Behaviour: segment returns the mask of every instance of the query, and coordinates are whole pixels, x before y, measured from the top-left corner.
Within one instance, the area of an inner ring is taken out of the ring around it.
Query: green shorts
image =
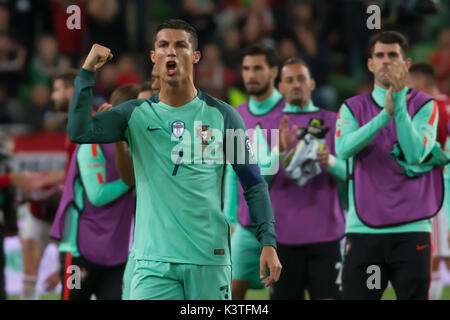
[[[231,300],[231,266],[217,266],[185,264],[164,262],[145,260],[135,260],[135,267],[131,285],[130,300]]]
[[[134,253],[133,251],[130,251],[127,263],[125,269],[123,277],[122,290],[122,300],[130,300],[130,294],[131,282],[133,275],[135,266]]]
[[[237,225],[231,239],[231,250],[233,274],[232,279],[235,280],[250,280],[250,289],[264,289],[265,287],[259,278],[260,268],[260,258],[262,247],[253,232],[239,224]]]

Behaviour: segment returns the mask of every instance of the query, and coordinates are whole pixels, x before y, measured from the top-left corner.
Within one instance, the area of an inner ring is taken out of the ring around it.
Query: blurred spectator
[[[32,103],[26,115],[28,124],[29,124],[33,131],[55,131],[64,132],[66,127],[66,112],[55,110],[52,106],[50,100],[50,89],[47,85],[39,84],[32,87]]]
[[[0,33],[7,33],[9,32],[9,28],[10,18],[9,11],[6,6],[0,5]]]
[[[450,29],[442,29],[439,34],[438,43],[438,47],[437,51],[433,52],[430,57],[430,61],[434,67],[438,81],[438,87],[441,92],[448,94],[450,94],[447,87],[447,84],[450,78]]]
[[[240,64],[241,44],[241,36],[239,30],[235,28],[231,28],[226,31],[224,35],[222,47],[223,61],[226,66],[235,72],[237,72]]]
[[[59,53],[67,56],[72,59],[72,63],[76,63],[86,52],[87,48],[86,43],[86,10],[84,5],[85,1],[81,0],[76,1],[66,0],[50,0],[50,8],[52,17],[54,34],[58,43]],[[78,5],[81,10],[81,29],[76,29],[68,30],[66,23],[70,15],[66,13],[67,7],[71,5]]]
[[[263,39],[271,36],[275,26],[273,16],[269,6],[268,5],[267,0],[255,0],[251,2],[250,10],[248,13],[245,21],[244,28],[243,32],[245,41],[249,44],[257,42]]]
[[[49,35],[43,35],[39,42],[38,55],[31,60],[29,74],[31,84],[41,84],[50,85],[53,77],[66,71],[70,68],[70,61],[64,56],[58,54],[58,44],[53,36]]]
[[[182,18],[191,24],[196,30],[198,34],[199,48],[202,48],[204,44],[210,42],[212,39],[213,33],[215,29],[214,15],[216,11],[216,6],[212,0],[183,0],[182,4],[184,11]]]
[[[336,93],[333,87],[329,86],[328,81],[328,76],[331,70],[331,64],[329,50],[326,43],[320,43],[317,36],[313,30],[305,26],[296,26],[296,32],[297,40],[300,45],[301,50],[300,52],[300,56],[309,66],[316,82],[316,88],[313,93],[313,99],[317,104],[319,106],[331,110],[337,109]]]
[[[0,36],[0,84],[4,85],[8,91],[8,93],[14,96],[17,91],[19,84],[21,74],[26,58],[26,49],[20,44],[11,39],[8,34],[2,33]]]
[[[135,60],[131,55],[125,54],[121,55],[118,61],[118,68],[117,72],[118,72],[116,80],[116,86],[118,87],[123,85],[132,83],[139,84],[141,83],[141,78],[138,74],[136,65]]]
[[[109,101],[110,96],[117,86],[116,82],[118,71],[116,64],[108,63],[101,68],[97,73],[97,77],[96,84],[93,90],[94,100],[94,107],[95,109],[100,106],[105,102]]]
[[[296,44],[295,41],[289,38],[284,38],[279,41],[279,43],[277,47],[280,60],[282,63],[289,59],[290,58],[297,57],[299,53],[298,54],[298,49]]]
[[[196,78],[199,88],[219,99],[225,100],[225,96],[227,87],[232,86],[236,80],[236,75],[222,63],[219,47],[216,44],[210,43],[203,46],[203,56],[196,70]]]
[[[9,107],[7,102],[7,98],[6,91],[4,87],[0,85],[0,124],[9,124],[11,121],[11,116],[9,111]]]
[[[9,21],[7,32],[12,38],[19,42],[27,48],[30,57],[32,56],[35,44],[34,42],[35,38],[38,33],[47,33],[52,32],[52,26],[48,2],[50,1],[44,0],[2,0],[0,3],[7,9],[8,13],[7,21],[1,21],[6,17],[0,13],[0,30],[3,30],[4,24],[6,25]]]
[[[120,2],[116,0],[90,0],[87,4],[87,24],[89,36],[89,46],[94,43],[99,43],[109,48],[114,55],[121,53],[126,50],[126,32],[125,17],[124,2]]]

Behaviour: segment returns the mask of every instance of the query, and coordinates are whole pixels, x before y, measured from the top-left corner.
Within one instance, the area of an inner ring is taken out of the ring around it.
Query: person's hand
[[[46,178],[45,174],[38,172],[26,172],[22,173],[10,173],[11,184],[19,188],[25,192],[29,192],[37,190],[42,188],[46,183]]]
[[[52,291],[60,282],[60,274],[59,276],[60,271],[58,270],[48,276],[45,281],[45,290],[48,291]]]
[[[327,166],[328,165],[328,161],[330,153],[330,152],[329,148],[325,145],[324,145],[322,150],[317,152],[317,162],[321,165]]]
[[[279,133],[279,138],[280,142],[279,147],[279,152],[281,153],[287,150],[288,147],[295,141],[298,130],[298,126],[294,124],[291,130],[289,130],[289,120],[288,116],[285,115],[281,120],[280,124]]]
[[[99,113],[105,111],[111,110],[113,107],[112,105],[106,102],[104,103],[98,108],[97,113]]]
[[[398,92],[405,88],[407,80],[408,73],[408,69],[405,62],[401,62],[395,61],[397,62],[393,62],[391,67],[389,71],[386,75],[388,79],[393,92]]]
[[[83,65],[83,69],[85,69],[91,71],[95,71],[101,67],[108,61],[113,58],[113,56],[110,49],[106,47],[102,46],[98,44],[94,44],[91,49]]]
[[[392,93],[393,89],[391,85],[386,95],[385,109],[387,113],[391,116],[393,115],[394,111],[393,102]]]
[[[275,248],[271,246],[264,246],[260,258],[260,278],[262,283],[267,287],[268,287],[279,280],[280,275],[282,267],[277,255]],[[269,276],[264,279],[266,272],[267,267],[269,270]]]

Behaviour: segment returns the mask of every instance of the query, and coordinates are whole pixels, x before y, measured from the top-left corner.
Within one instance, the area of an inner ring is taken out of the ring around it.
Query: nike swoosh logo
[[[416,245],[416,250],[422,250],[429,246],[428,244],[424,245]]]
[[[152,132],[153,131],[162,129],[160,128],[162,127],[150,128],[150,125],[147,129],[148,129],[148,131]]]

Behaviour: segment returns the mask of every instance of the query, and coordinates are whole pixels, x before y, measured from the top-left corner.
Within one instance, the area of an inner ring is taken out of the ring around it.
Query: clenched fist
[[[83,65],[83,69],[85,69],[91,71],[95,71],[101,67],[108,61],[113,58],[113,56],[110,49],[106,47],[102,46],[98,44],[94,44],[91,49]]]

